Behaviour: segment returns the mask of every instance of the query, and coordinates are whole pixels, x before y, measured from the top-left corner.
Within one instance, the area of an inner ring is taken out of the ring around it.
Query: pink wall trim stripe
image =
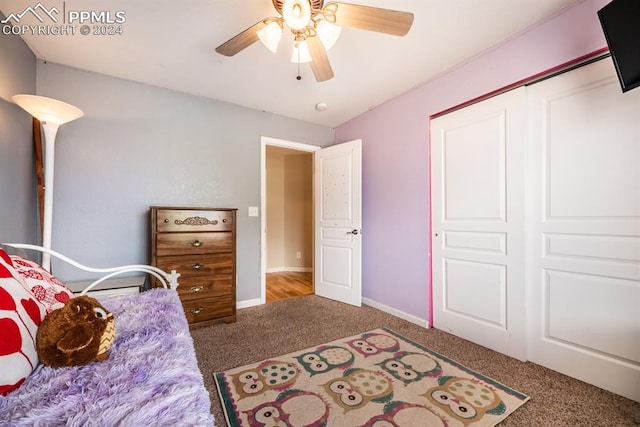
[[[429,120],[436,118],[451,112],[465,107],[516,88],[533,82],[540,79],[594,58],[608,51],[608,47],[604,47],[595,51],[566,62],[513,83],[492,91],[486,94],[479,96],[447,109],[436,113],[430,116]]]

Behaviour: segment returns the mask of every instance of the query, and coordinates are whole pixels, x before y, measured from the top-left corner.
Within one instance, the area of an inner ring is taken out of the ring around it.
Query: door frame
[[[267,146],[274,146],[292,149],[303,152],[308,152],[313,153],[323,147],[264,136],[261,136],[260,173],[261,177],[260,230],[260,304],[266,304],[266,268],[267,264],[266,219],[266,203],[267,199],[266,178],[266,150]],[[315,203],[315,196],[312,195],[314,203]]]

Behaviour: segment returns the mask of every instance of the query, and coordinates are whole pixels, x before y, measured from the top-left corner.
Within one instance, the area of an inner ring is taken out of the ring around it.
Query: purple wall
[[[336,128],[336,142],[362,138],[363,143],[363,297],[425,320],[429,318],[429,195],[428,122],[429,116],[550,69],[603,48],[606,44],[596,12],[610,0],[586,0],[548,21],[504,43],[500,46],[460,66],[439,78],[382,105]]]

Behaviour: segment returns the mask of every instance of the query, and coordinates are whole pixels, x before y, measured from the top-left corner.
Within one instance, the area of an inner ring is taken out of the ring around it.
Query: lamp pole
[[[55,139],[59,126],[83,116],[84,114],[80,109],[64,102],[42,96],[30,95],[16,95],[11,98],[15,103],[40,121],[43,130],[45,142],[44,199],[44,209],[42,246],[47,249],[51,249],[52,233],[53,205]],[[43,253],[42,264],[43,268],[50,271],[50,257],[49,253]]]
[[[43,247],[51,250],[52,236],[53,202],[54,174],[54,162],[55,140],[59,125],[51,122],[41,122],[45,140],[44,161],[45,166],[44,175],[44,214],[42,242]],[[47,271],[51,271],[50,266],[50,254],[43,252],[42,261],[42,265]]]

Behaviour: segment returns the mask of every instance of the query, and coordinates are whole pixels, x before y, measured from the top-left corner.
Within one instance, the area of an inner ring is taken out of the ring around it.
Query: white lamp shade
[[[59,125],[66,123],[81,117],[84,115],[83,111],[72,105],[58,100],[41,96],[21,94],[23,95],[16,95],[12,97],[13,102],[25,110],[40,121],[44,123]]]
[[[326,51],[332,48],[335,44],[340,36],[342,27],[331,23],[323,19],[319,21],[316,28],[318,36],[322,42]]]
[[[295,42],[293,48],[292,53],[291,62],[298,63],[307,63],[312,61],[307,42],[305,41],[298,41],[300,42]]]
[[[301,30],[307,26],[311,18],[311,6],[309,0],[285,0],[282,9],[282,13],[286,23],[292,30]]]
[[[274,53],[276,52],[280,41],[282,36],[282,29],[276,21],[273,21],[263,28],[257,31],[258,37],[265,47]]]

